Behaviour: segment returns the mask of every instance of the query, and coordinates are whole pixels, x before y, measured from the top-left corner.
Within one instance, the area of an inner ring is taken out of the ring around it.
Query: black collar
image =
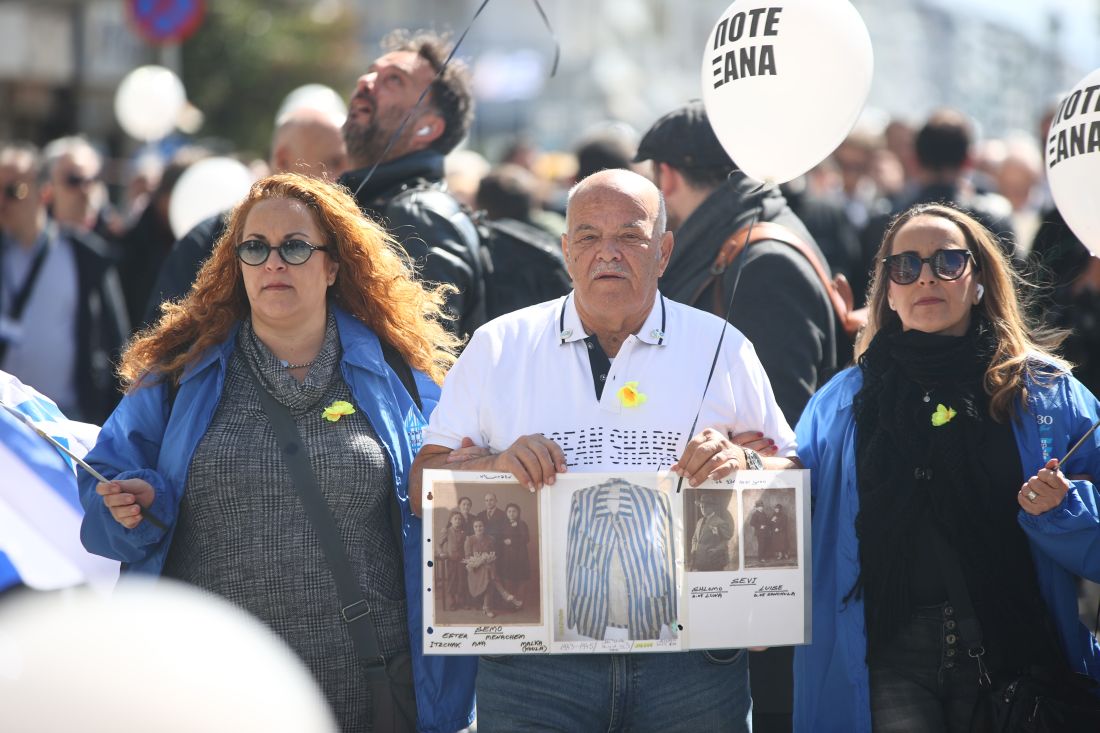
[[[428,149],[409,154],[378,166],[373,175],[360,192],[359,187],[363,180],[371,170],[371,166],[345,172],[337,181],[354,192],[358,191],[357,198],[361,205],[371,205],[381,198],[389,198],[388,194],[394,189],[409,182],[422,179],[432,183],[444,180],[444,156],[437,151]]]

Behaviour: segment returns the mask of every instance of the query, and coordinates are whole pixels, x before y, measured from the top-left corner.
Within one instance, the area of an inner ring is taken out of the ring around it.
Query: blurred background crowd
[[[543,231],[552,243],[563,231],[566,194],[574,183],[603,168],[629,168],[650,177],[659,158],[638,149],[642,136],[661,116],[701,96],[700,67],[709,31],[730,0],[0,0],[0,368],[48,395],[69,418],[102,424],[120,396],[112,362],[130,337],[155,317],[160,298],[187,291],[195,268],[221,230],[219,215],[258,177],[292,169],[334,180],[351,169],[368,170],[369,156],[346,149],[343,129],[353,92],[389,32],[398,28],[448,30],[463,41],[457,55],[470,69],[475,106],[468,136],[445,160],[449,192],[488,222],[510,220]],[[874,51],[874,77],[865,111],[846,139],[819,165],[781,189],[834,271],[851,282],[856,306],[862,306],[873,258],[890,218],[917,202],[949,200],[969,209],[996,234],[1022,276],[1035,316],[1070,331],[1064,353],[1090,391],[1100,394],[1100,262],[1076,239],[1055,207],[1044,171],[1044,140],[1060,97],[1100,62],[1100,0],[851,0],[867,25]],[[73,243],[70,256],[42,257],[59,230]],[[190,269],[163,266],[172,250],[194,249]],[[806,108],[803,124],[814,126],[814,109]],[[137,74],[151,63],[165,72]]]
[[[1,180],[0,219],[12,230],[22,204],[31,219],[39,196],[51,219],[98,239],[121,288],[120,339],[143,323],[156,274],[173,243],[210,211],[172,224],[170,210],[175,187],[189,167],[208,156],[235,157],[253,177],[284,166],[279,155],[319,160],[322,173],[335,179],[347,165],[338,132],[352,87],[387,32],[398,27],[464,30],[481,2],[473,0],[291,0],[171,3],[182,15],[168,19],[149,16],[158,4],[130,0],[8,0],[0,3],[0,140],[9,141],[3,160],[33,159],[31,180]],[[920,199],[950,198],[982,214],[1033,284],[1044,286],[1039,306],[1053,323],[1075,329],[1067,353],[1094,392],[1100,382],[1100,261],[1089,259],[1056,214],[1044,178],[1042,141],[1057,97],[1100,60],[1100,1],[1050,0],[1019,7],[974,0],[854,0],[870,31],[876,59],[868,108],[850,135],[831,156],[802,178],[784,185],[784,194],[820,244],[833,270],[846,274],[860,301],[870,258],[889,215]],[[477,106],[469,138],[447,158],[447,179],[453,194],[491,219],[510,217],[560,235],[565,193],[572,182],[601,167],[634,167],[649,175],[649,164],[632,164],[640,133],[663,113],[699,95],[699,60],[704,37],[727,0],[606,0],[596,3],[545,1],[546,24],[535,2],[489,2],[457,53],[471,68]],[[187,100],[165,136],[141,141],[126,133],[115,105],[118,85],[134,68],[152,62],[173,70],[183,82]],[[291,93],[305,86],[312,113],[288,116]],[[280,136],[307,140],[311,151],[280,149]],[[88,404],[74,411],[89,420],[103,418],[102,408]],[[61,406],[72,409],[81,401],[60,396]],[[561,61],[551,75],[557,44]]]

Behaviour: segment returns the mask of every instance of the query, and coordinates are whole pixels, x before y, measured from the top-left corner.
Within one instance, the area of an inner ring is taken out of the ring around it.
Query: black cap
[[[684,169],[735,169],[735,165],[719,142],[710,124],[702,101],[696,100],[667,114],[656,121],[641,139],[634,162],[650,160],[666,163],[674,167]]]

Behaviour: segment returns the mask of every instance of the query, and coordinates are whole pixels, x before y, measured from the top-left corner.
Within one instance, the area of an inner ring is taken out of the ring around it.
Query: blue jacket
[[[855,463],[855,427],[851,402],[862,385],[862,372],[855,366],[839,374],[813,396],[796,428],[800,461],[812,471],[813,643],[795,650],[794,730],[847,733],[871,730],[864,610],[862,600],[843,601],[859,575],[858,539],[854,528],[859,505]],[[1074,670],[1100,680],[1100,648],[1078,618],[1075,575],[1100,581],[1100,516],[1097,509],[1097,488],[1089,481],[1074,481],[1061,505],[1037,517],[1020,510],[1018,520],[1030,542],[1040,590],[1057,629],[1064,652]],[[1030,384],[1027,409],[1020,409],[1013,427],[1023,469],[1022,484],[1052,457],[1060,458],[1098,418],[1100,403],[1072,376],[1060,375],[1047,387]],[[1100,477],[1100,430],[1062,466],[1064,473]]]
[[[114,520],[95,491],[96,481],[83,472],[80,479],[80,498],[86,512],[80,535],[87,550],[126,563],[125,572],[159,575],[171,544],[192,454],[208,428],[222,392],[237,329],[186,371],[172,407],[162,384],[140,388],[128,393],[103,427],[87,460],[108,479],[142,478],[150,483],[157,493],[150,510],[169,527],[162,531],[146,520],[130,531]],[[410,639],[420,730],[429,733],[450,733],[471,724],[477,659],[465,657],[422,656],[421,520],[411,514],[407,491],[408,470],[419,447],[421,431],[426,422],[398,378],[386,364],[376,335],[357,319],[333,307],[343,349],[340,369],[358,407],[367,416],[381,441],[393,471],[392,477],[403,518],[404,551]],[[438,402],[439,387],[421,372],[414,373],[427,416]]]

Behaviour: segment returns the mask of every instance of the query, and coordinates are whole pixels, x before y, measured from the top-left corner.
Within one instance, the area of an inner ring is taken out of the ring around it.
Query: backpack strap
[[[384,358],[386,362],[398,377],[414,402],[419,410],[423,413],[423,404],[411,367],[397,349],[386,341],[379,339]]]
[[[710,276],[697,289],[691,301],[698,302],[706,290],[713,285],[711,312],[723,318],[728,307],[721,276],[746,246],[762,241],[776,241],[787,245],[798,251],[810,264],[826,292],[835,315],[849,337],[853,339],[866,321],[865,313],[853,310],[854,300],[852,289],[842,274],[829,278],[820,260],[812,248],[789,228],[773,221],[762,221],[751,225],[751,238],[749,226],[743,227],[732,234],[723,244],[710,270]]]

